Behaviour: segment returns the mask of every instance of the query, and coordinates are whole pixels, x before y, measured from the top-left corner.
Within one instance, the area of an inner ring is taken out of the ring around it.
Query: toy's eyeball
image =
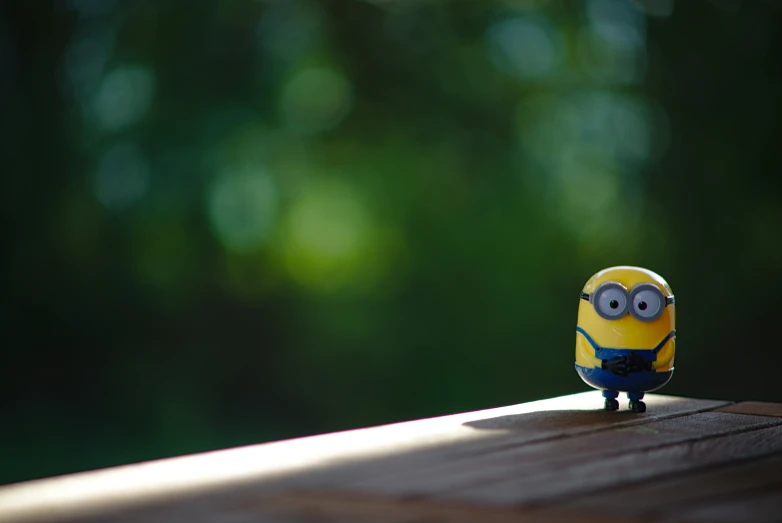
[[[596,299],[595,308],[599,315],[607,319],[616,319],[624,315],[627,311],[627,295],[622,289],[615,287],[608,287],[597,292],[595,297]]]
[[[652,321],[658,318],[662,313],[664,306],[664,297],[657,287],[649,286],[644,288],[634,290],[632,297],[632,308],[631,312],[633,316],[642,321]]]

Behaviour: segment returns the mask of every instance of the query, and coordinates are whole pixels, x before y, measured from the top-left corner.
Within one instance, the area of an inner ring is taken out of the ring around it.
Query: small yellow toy
[[[587,384],[602,391],[606,410],[617,410],[619,406],[617,399],[619,392],[627,392],[630,409],[636,412],[645,412],[646,406],[642,399],[645,392],[655,390],[665,385],[672,377],[675,348],[675,301],[671,288],[661,276],[642,267],[619,266],[602,270],[589,279],[582,290],[576,330],[576,371]]]

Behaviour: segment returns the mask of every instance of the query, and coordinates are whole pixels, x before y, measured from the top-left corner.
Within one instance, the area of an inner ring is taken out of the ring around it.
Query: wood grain
[[[624,426],[582,435],[539,442],[525,442],[517,446],[469,455],[459,453],[457,448],[447,455],[428,456],[416,454],[353,466],[336,477],[331,473],[314,474],[296,484],[314,488],[336,488],[359,492],[408,496],[429,496],[458,492],[476,485],[489,484],[509,478],[525,478],[524,494],[516,497],[513,502],[529,502],[545,498],[550,492],[558,492],[563,483],[557,476],[571,474],[574,466],[589,463],[613,462],[619,458],[664,446],[777,425],[782,421],[774,418],[708,412],[630,426]]]
[[[167,523],[173,521],[186,521],[190,523],[208,523],[216,521],[228,521],[235,523],[298,522],[356,522],[389,523],[416,522],[457,522],[506,523],[515,522],[568,523],[575,521],[590,523],[634,523],[635,518],[617,514],[598,514],[593,517],[580,511],[564,510],[545,513],[535,513],[513,507],[488,506],[449,501],[445,502],[433,500],[410,500],[387,496],[357,495],[329,492],[296,491],[272,496],[265,496],[228,503],[224,498],[222,503],[201,504],[197,509],[191,504],[176,507],[152,508],[129,511],[107,517],[96,518],[90,521],[105,523]]]
[[[568,466],[538,473],[531,476],[520,470],[517,474],[494,475],[475,485],[444,493],[441,498],[480,503],[513,505],[541,503],[551,503],[574,496],[623,486],[727,463],[757,458],[782,452],[782,425],[772,427],[716,437],[707,437],[648,449],[644,452],[633,452],[595,461],[575,462]]]
[[[404,495],[422,495],[454,487],[466,475],[468,480],[495,462],[506,467],[508,458],[520,452],[525,456],[540,456],[543,448],[558,455],[562,454],[561,445],[579,445],[579,443],[560,443],[578,436],[604,432],[610,429],[636,430],[632,427],[645,426],[657,420],[680,419],[703,412],[705,405],[687,400],[676,404],[657,403],[655,412],[641,415],[627,411],[619,412],[607,412],[603,410],[576,410],[566,409],[539,411],[483,418],[464,422],[464,427],[472,428],[477,438],[466,438],[417,452],[397,453],[382,459],[346,463],[320,470],[312,470],[310,474],[292,478],[279,484],[297,488],[311,488],[357,486],[363,491],[383,494],[393,492]],[[751,424],[767,425],[778,422],[755,418],[741,418]],[[688,422],[696,425],[701,422],[708,423],[700,418],[694,418]],[[704,427],[696,426],[690,434],[699,433]],[[596,447],[589,440],[586,444],[593,452]],[[724,430],[721,420],[717,425],[718,430]],[[529,445],[541,444],[529,450]],[[602,405],[602,398],[598,397],[598,402]],[[641,443],[636,437],[635,445]],[[650,432],[645,429],[637,429],[643,432]]]
[[[609,413],[600,410],[602,399],[597,391],[501,408],[265,444],[139,464],[0,487],[0,522],[61,521],[93,515],[101,517],[144,506],[172,514],[178,510],[191,511],[193,506],[220,506],[221,500],[238,495],[258,496],[283,492],[297,486],[305,486],[316,476],[332,486],[355,479],[358,470],[370,479],[381,466],[390,473],[428,462],[435,465],[458,457],[515,448],[538,441],[565,439],[614,427],[629,427],[658,419],[679,417],[724,406],[730,402],[648,395],[649,412],[641,415],[624,411]]]
[[[762,416],[782,417],[782,404],[766,402],[747,401],[726,406],[719,409],[720,411],[725,412],[741,414],[748,414]]]
[[[772,488],[745,493],[741,496],[733,496],[711,500],[707,503],[682,508],[678,513],[669,514],[667,518],[661,518],[661,522],[667,523],[682,522],[721,523],[741,523],[745,522],[760,523],[779,523],[782,519],[782,485],[778,484]]]
[[[782,454],[765,458],[730,463],[693,472],[687,472],[656,479],[568,497],[567,508],[578,510],[592,518],[598,518],[604,515],[624,517],[640,517],[650,520],[674,520],[692,512],[696,514],[692,517],[697,519],[701,509],[716,505],[726,500],[737,502],[752,496],[757,492],[776,492],[778,497],[782,499]],[[545,506],[537,511],[542,514],[560,513],[559,506]]]

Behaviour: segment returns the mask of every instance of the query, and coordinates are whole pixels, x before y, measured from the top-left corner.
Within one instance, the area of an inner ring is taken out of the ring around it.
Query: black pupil
[[[643,311],[647,309],[647,303],[643,301],[641,301],[640,303],[639,301],[638,308],[642,311]]]
[[[611,300],[609,304],[609,306],[613,309],[619,308],[618,307],[619,304],[617,300]],[[645,309],[645,305],[644,303],[644,307]]]

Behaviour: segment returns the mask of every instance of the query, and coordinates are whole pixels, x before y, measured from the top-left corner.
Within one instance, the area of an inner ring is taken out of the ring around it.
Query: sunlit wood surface
[[[35,481],[0,487],[0,522],[272,522],[432,522],[436,521],[649,522],[782,522],[782,404],[751,402],[738,403],[654,395],[647,396],[647,413],[603,412],[600,393],[591,392],[494,409],[226,450]]]

